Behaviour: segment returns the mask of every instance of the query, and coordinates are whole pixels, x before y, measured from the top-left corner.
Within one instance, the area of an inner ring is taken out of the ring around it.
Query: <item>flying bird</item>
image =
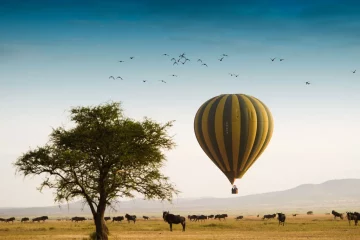
[[[235,77],[238,77],[238,75],[234,74]]]
[[[122,77],[118,76],[117,79],[120,78],[122,80],[124,79]]]
[[[115,80],[116,79],[112,76],[110,76],[109,79],[112,78]]]
[[[221,61],[222,61],[224,57],[223,57],[218,60]]]
[[[185,53],[182,54],[178,56],[181,58],[185,58]]]
[[[174,65],[179,63],[175,61],[173,64]]]
[[[274,59],[270,58],[272,62],[273,61],[277,58],[272,58]]]
[[[353,71],[351,72],[354,73],[357,71],[355,70]]]
[[[164,83],[166,83],[166,81],[162,80],[158,80]]]
[[[310,85],[310,82],[306,82],[306,85]]]
[[[143,82],[147,82],[147,80],[143,80]]]
[[[169,56],[169,55],[165,53],[165,54],[162,55],[164,56]]]
[[[229,56],[226,54],[222,54],[222,56]]]
[[[177,61],[175,60],[177,59],[173,58],[169,61],[174,61],[172,60]]]
[[[285,59],[280,59],[280,61],[283,61]]]
[[[205,63],[201,64],[207,67],[209,66]]]
[[[121,60],[120,60],[119,62],[125,62]]]
[[[177,75],[173,74],[170,76],[177,77]]]
[[[197,62],[202,62],[202,60],[200,59],[198,59]]]
[[[133,59],[135,57],[130,57],[130,59]]]

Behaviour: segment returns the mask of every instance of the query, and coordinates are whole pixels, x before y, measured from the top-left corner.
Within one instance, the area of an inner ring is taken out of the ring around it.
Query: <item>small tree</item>
[[[63,126],[53,130],[50,136],[50,140],[45,146],[29,151],[18,158],[14,164],[17,171],[27,176],[45,174],[45,178],[40,187],[40,191],[45,187],[55,189],[56,196],[54,201],[59,202],[74,200],[81,197],[89,206],[93,216],[98,240],[108,240],[108,231],[104,219],[104,214],[107,206],[118,197],[133,197],[134,192],[141,193],[147,199],[158,199],[171,201],[173,194],[178,192],[165,176],[159,171],[166,159],[162,151],[171,149],[176,146],[171,137],[167,134],[167,129],[172,126],[172,122],[161,124],[146,118],[142,121],[137,121],[124,117],[120,103],[109,103],[93,107],[77,107],[70,110],[71,120],[75,122],[75,127],[67,130]]]

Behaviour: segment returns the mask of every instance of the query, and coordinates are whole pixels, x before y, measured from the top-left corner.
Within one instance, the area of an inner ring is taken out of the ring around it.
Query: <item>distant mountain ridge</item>
[[[320,213],[331,212],[332,208],[340,211],[353,210],[360,211],[360,179],[344,179],[340,180],[332,180],[319,184],[304,184],[288,190],[257,194],[232,198],[218,198],[206,197],[208,198],[174,199],[173,204],[157,201],[147,201],[142,199],[138,199],[120,202],[116,207],[118,212],[112,212],[106,215],[120,215],[126,213],[144,213],[158,215],[164,210],[170,210],[171,212],[188,213],[208,213],[221,212],[249,214],[268,213],[272,213],[278,211],[305,212],[309,210]],[[39,215],[58,216],[91,215],[88,206],[83,206],[82,202],[75,202],[68,205],[45,207],[23,208],[0,208],[0,216],[32,216]]]

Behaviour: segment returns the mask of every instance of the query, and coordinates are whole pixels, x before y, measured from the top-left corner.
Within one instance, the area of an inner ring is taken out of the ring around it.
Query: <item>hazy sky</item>
[[[245,93],[258,98],[266,104],[273,114],[274,130],[272,140],[263,154],[242,179],[237,181],[240,195],[287,189],[305,183],[318,183],[332,179],[359,177],[360,93],[360,2],[353,0],[315,0],[311,1],[289,0],[254,1],[230,0],[214,1],[178,0],[76,1],[72,0],[50,1],[0,0],[0,193],[0,207],[53,205],[52,191],[37,192],[41,177],[27,178],[16,176],[12,163],[23,153],[32,148],[45,144],[52,127],[69,124],[68,111],[72,106],[101,104],[109,100],[121,101],[128,116],[138,119],[146,116],[162,122],[177,120],[170,134],[175,134],[177,148],[167,154],[168,162],[164,171],[182,192],[180,197],[229,197],[231,186],[226,178],[207,157],[198,144],[193,129],[193,123],[196,112],[203,102],[214,96],[225,93]],[[169,58],[161,54],[176,56],[184,52],[191,61],[179,66],[172,66]],[[222,63],[217,60],[222,53],[230,55]],[[107,79],[111,75],[124,77],[124,81]],[[200,58],[209,65],[208,69],[195,61]],[[231,77],[228,72],[239,73],[238,79]],[[269,57],[277,57],[273,63]],[[156,81],[164,79],[167,84]],[[310,81],[311,85],[305,85],[305,81]],[[169,76],[177,73],[177,78]],[[150,83],[142,83],[145,78]],[[285,58],[281,63],[278,58]]]

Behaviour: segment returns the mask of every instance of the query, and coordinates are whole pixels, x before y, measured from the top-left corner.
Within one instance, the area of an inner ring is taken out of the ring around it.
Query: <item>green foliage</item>
[[[54,129],[50,136],[50,140],[46,145],[24,153],[14,164],[18,172],[27,176],[45,174],[45,179],[40,186],[40,190],[45,187],[56,189],[56,201],[69,201],[75,198],[83,198],[89,205],[94,215],[99,205],[109,204],[118,197],[133,197],[134,191],[143,194],[146,199],[158,199],[171,201],[173,194],[179,193],[169,181],[168,177],[164,176],[160,171],[166,159],[163,150],[170,150],[176,145],[166,131],[171,127],[173,122],[162,124],[156,122],[148,118],[138,121],[125,117],[119,103],[109,103],[93,107],[78,107],[71,109],[70,114],[71,119],[75,124],[74,128],[68,129],[61,127]]]

